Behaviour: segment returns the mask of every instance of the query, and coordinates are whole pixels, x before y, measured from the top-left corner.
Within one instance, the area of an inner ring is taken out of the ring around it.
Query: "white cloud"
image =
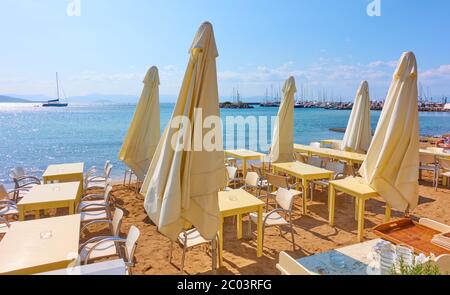
[[[421,76],[424,79],[430,80],[431,79],[450,80],[450,65],[448,64],[446,65],[442,65],[437,68],[427,70],[422,73]]]

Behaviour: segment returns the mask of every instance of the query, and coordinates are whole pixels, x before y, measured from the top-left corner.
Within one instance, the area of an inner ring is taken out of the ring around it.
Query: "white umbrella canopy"
[[[341,148],[343,150],[347,150],[362,153],[367,152],[371,142],[372,138],[370,116],[370,103],[368,81],[362,81],[357,91],[355,100],[342,143]]]
[[[148,71],[143,81],[144,85],[143,90],[136,108],[136,110],[119,154],[119,159],[125,163],[136,175],[141,180],[143,180],[151,162],[160,138],[160,114],[159,91],[159,86],[160,82],[157,67],[153,66]]]
[[[218,55],[212,25],[206,21],[200,26],[190,49],[190,58],[176,105],[171,119],[162,136],[142,187],[141,192],[145,197],[144,208],[153,222],[158,226],[158,230],[174,242],[187,223],[195,226],[203,237],[207,239],[213,239],[217,233],[220,222],[218,200],[218,191],[227,185],[226,169],[224,163],[224,157],[221,128],[217,80],[216,59]],[[211,149],[198,148],[198,139],[211,137],[211,131],[214,135],[215,148]],[[203,118],[209,117],[215,119],[215,124],[209,125],[195,117],[201,109]],[[190,121],[178,125],[180,116]],[[211,128],[202,128],[204,124]]]
[[[418,100],[417,79],[418,72],[415,55],[411,52],[407,52],[402,55],[396,70],[370,147],[365,160],[359,172],[372,188],[378,192],[392,207],[402,211],[408,212],[414,209],[418,203],[419,135]]]
[[[272,145],[270,153],[270,158],[273,163],[293,162],[294,130],[294,97],[297,90],[294,77],[290,76],[285,82],[282,90],[283,92],[283,99],[279,109],[272,139]]]

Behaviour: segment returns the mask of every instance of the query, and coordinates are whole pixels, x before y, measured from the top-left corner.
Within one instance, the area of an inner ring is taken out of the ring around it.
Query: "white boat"
[[[67,98],[65,98],[66,102],[61,102],[60,100],[59,81],[58,77],[58,73],[56,73],[56,79],[57,93],[57,97],[56,99],[48,100],[47,103],[42,104],[42,107],[67,107],[68,105]]]

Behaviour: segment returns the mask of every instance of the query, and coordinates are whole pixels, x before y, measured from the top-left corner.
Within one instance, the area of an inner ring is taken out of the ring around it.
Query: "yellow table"
[[[245,179],[247,172],[247,161],[252,160],[261,160],[265,155],[265,154],[248,150],[225,150],[225,155],[242,160],[243,164],[243,176]]]
[[[358,223],[358,241],[362,242],[364,234],[364,223],[365,201],[371,198],[374,198],[378,196],[378,193],[369,186],[362,178],[358,177],[349,177],[344,179],[338,180],[330,181],[329,186],[329,223],[332,227],[334,224],[335,196],[337,190],[345,193],[355,198],[355,202],[356,210],[355,212]],[[385,220],[387,223],[390,219],[391,212],[391,208],[387,203],[386,205]]]
[[[8,231],[0,243],[0,274],[30,274],[60,269],[66,267],[78,257],[80,222],[80,215],[69,215],[67,216],[27,221],[13,223]]]
[[[24,213],[27,211],[37,211],[36,218],[39,218],[39,210],[43,209],[60,208],[66,207],[69,208],[69,214],[74,214],[77,200],[80,196],[80,182],[70,182],[66,183],[46,184],[32,187],[30,191],[21,199],[17,205],[19,212],[19,220],[24,221]]]
[[[306,215],[307,213],[307,205],[306,203],[308,195],[308,191],[309,187],[308,182],[312,180],[323,179],[332,179],[335,172],[303,163],[299,162],[290,162],[288,163],[279,163],[271,164],[275,172],[281,172],[295,177],[302,180],[302,188],[303,194],[302,198],[303,204],[303,214]]]
[[[80,186],[81,192],[83,189],[83,177],[84,163],[71,163],[69,164],[65,164],[49,165],[45,172],[44,171],[43,177],[44,183],[50,183],[55,181],[60,182],[65,182],[80,181]]]
[[[437,158],[450,159],[450,151],[449,153],[437,151],[438,150],[426,149],[420,149],[420,154],[429,155],[435,156]]]
[[[342,143],[342,140],[328,139],[324,139],[326,140],[322,140],[320,141],[321,145],[322,146],[327,145],[331,145],[336,143],[337,145],[337,143],[340,144]]]
[[[222,252],[223,254],[223,228],[224,218],[233,216],[237,216],[237,238],[242,240],[242,215],[244,214],[258,212],[257,234],[257,257],[261,257],[263,252],[262,236],[263,224],[263,214],[264,202],[260,200],[251,194],[241,189],[225,191],[219,192],[219,205],[221,222],[219,228],[219,265],[222,265],[223,261]]]
[[[339,160],[347,162],[351,167],[355,164],[362,164],[367,156],[359,153],[330,149],[331,148],[318,148],[305,145],[298,144],[294,144],[294,152],[306,153],[310,156],[314,155],[322,157],[331,158],[335,160]]]

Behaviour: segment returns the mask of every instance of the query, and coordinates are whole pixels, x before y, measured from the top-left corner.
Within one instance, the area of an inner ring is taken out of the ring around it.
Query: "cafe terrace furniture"
[[[364,232],[364,223],[365,201],[371,198],[376,198],[379,194],[369,186],[362,178],[356,177],[349,177],[344,179],[338,180],[329,181],[329,195],[328,199],[329,209],[329,224],[334,227],[334,223],[335,201],[336,191],[342,192],[355,198],[356,213],[355,212],[358,223],[357,237],[360,242],[363,240]],[[390,220],[391,210],[390,206],[386,203],[385,220],[386,222]]]
[[[68,163],[70,164],[65,164],[49,165],[45,171],[43,175],[43,179],[44,183],[61,182],[67,182],[80,181],[80,192],[83,193],[83,187],[84,179],[83,175],[84,163]]]
[[[23,222],[26,211],[36,211],[36,218],[39,218],[39,210],[43,210],[57,208],[69,208],[69,214],[74,214],[77,201],[80,192],[79,188],[81,184],[78,182],[69,182],[65,183],[57,183],[35,186],[16,204],[19,211],[19,220]]]
[[[65,216],[18,222],[13,223],[8,231],[0,242],[0,274],[30,274],[43,272],[65,268],[76,260],[78,256],[79,237],[80,227],[80,215],[69,215]]]
[[[219,208],[221,221],[219,227],[219,265],[223,265],[223,225],[225,217],[230,217],[237,216],[236,226],[237,224],[237,239],[242,239],[243,234],[242,223],[242,215],[257,212],[257,257],[261,257],[263,250],[262,238],[263,224],[263,214],[264,202],[247,192],[241,189],[231,190],[219,192]]]
[[[306,215],[307,213],[307,203],[309,184],[310,181],[322,179],[327,179],[332,180],[333,178],[334,172],[321,168],[299,162],[290,162],[286,163],[278,163],[272,164],[275,173],[285,173],[294,177],[301,180],[302,190],[303,194],[302,198],[303,204],[303,214]],[[299,183],[298,184],[297,190],[300,190]]]
[[[261,160],[264,158],[265,154],[248,150],[241,149],[239,150],[226,150],[225,153],[226,156],[242,160],[243,178],[245,179],[247,172],[247,162],[251,160]]]

